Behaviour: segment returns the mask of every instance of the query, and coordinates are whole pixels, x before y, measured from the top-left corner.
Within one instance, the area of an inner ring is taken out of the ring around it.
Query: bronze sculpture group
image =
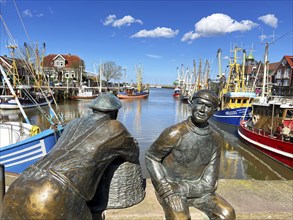
[[[2,209],[2,219],[104,219],[103,211],[107,208],[108,199],[104,192],[111,188],[110,184],[105,184],[105,179],[118,179],[113,174],[109,174],[109,167],[116,164],[116,168],[127,162],[131,165],[139,166],[139,148],[136,141],[122,124],[116,119],[118,112],[122,105],[119,99],[111,94],[104,94],[96,98],[91,106],[93,113],[86,117],[73,120],[68,124],[54,148],[43,158],[23,172],[20,177],[11,184],[4,198]],[[235,212],[231,205],[221,197],[215,193],[217,186],[220,158],[220,146],[216,143],[217,135],[210,127],[208,121],[219,104],[217,96],[211,90],[202,90],[194,94],[191,101],[191,116],[186,120],[164,130],[157,139],[149,148],[146,153],[145,161],[159,202],[164,210],[166,219],[190,219],[189,206],[193,206],[203,212],[211,219],[235,219]],[[141,201],[143,197],[143,192],[139,192],[137,202]],[[137,180],[139,189],[143,191],[142,183]],[[123,200],[133,200],[133,198],[123,198]],[[121,188],[120,179],[117,188]]]

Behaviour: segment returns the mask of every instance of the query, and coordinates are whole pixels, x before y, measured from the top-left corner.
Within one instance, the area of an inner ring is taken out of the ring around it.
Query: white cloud
[[[158,27],[152,30],[145,30],[145,29],[138,32],[131,36],[131,38],[148,38],[146,37],[155,38],[162,38],[160,37],[167,38],[171,38],[176,36],[179,32],[179,30],[175,30],[175,31],[170,28],[162,27]]]
[[[200,34],[198,33],[196,33],[192,31],[185,33],[181,40],[181,41],[185,41],[183,42],[187,41],[194,40],[200,37]]]
[[[24,17],[35,17],[33,16],[38,17],[42,17],[45,15],[42,13],[40,13],[37,11],[36,10],[32,12],[28,9],[27,9],[23,11],[22,14]]]
[[[42,13],[38,13],[40,14],[36,14],[36,17],[43,17],[45,15]]]
[[[139,19],[136,19],[129,15],[124,16],[122,19],[115,19],[117,18],[116,15],[109,15],[103,23],[103,25],[107,26],[108,25],[112,25],[114,27],[128,26],[129,26],[133,23],[137,23],[142,24],[144,23]]]
[[[259,20],[265,23],[265,24],[270,26],[274,28],[277,28],[278,24],[278,18],[276,18],[274,14],[266,14],[268,15],[261,16],[257,19]]]
[[[146,54],[146,56],[152,58],[156,59],[160,59],[163,57],[158,55],[152,54]]]
[[[24,17],[33,17],[33,15],[31,11],[27,9],[22,12],[22,13]]]
[[[220,13],[216,13],[209,16],[203,18],[198,22],[195,25],[195,30],[193,31],[188,32],[182,37],[181,41],[191,41],[201,37],[208,37],[221,35],[238,31],[243,32],[248,31],[252,29],[257,26],[259,25],[249,20],[243,20],[239,22],[233,19],[229,16],[225,14]]]
[[[113,27],[119,27],[125,25],[129,26],[133,23],[137,23],[142,24],[144,23],[142,21],[138,19],[134,19],[132,16],[128,15],[126,16],[125,16],[121,19],[119,19],[113,22]]]
[[[103,23],[103,25],[107,26],[108,25],[109,25],[115,21],[116,17],[115,15],[109,15]]]

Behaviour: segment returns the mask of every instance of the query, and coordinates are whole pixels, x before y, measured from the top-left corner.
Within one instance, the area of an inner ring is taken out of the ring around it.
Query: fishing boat
[[[39,68],[36,64],[34,69],[31,65],[26,63],[23,61],[18,59],[18,63],[14,57],[14,50],[18,47],[15,45],[10,45],[8,48],[12,49],[12,58],[5,57],[0,55],[0,63],[7,73],[7,76],[11,79],[14,91],[19,101],[23,108],[32,108],[38,106],[43,106],[53,102],[53,92],[49,89],[46,91],[40,89],[41,81],[40,66]],[[2,91],[0,97],[0,109],[19,109],[18,105],[15,100],[15,99],[7,85],[6,81],[2,81]],[[20,77],[18,73],[17,63],[23,66],[22,68],[27,70],[32,76],[30,76],[27,78],[33,77],[35,80],[35,85],[26,85],[22,84]]]
[[[175,87],[174,90],[173,94],[171,95],[175,98],[179,98],[180,96],[180,91],[181,91],[180,87]]]
[[[292,97],[288,98],[282,97],[270,97],[270,100],[266,99],[259,102],[254,102],[252,106],[253,112],[252,118],[248,120],[241,120],[240,125],[238,129],[238,134],[242,140],[263,153],[268,156],[288,167],[293,168],[293,101]]]
[[[79,88],[78,87],[78,91],[76,95],[70,96],[70,99],[73,100],[90,100],[94,99],[98,97],[98,94],[95,94],[93,87],[88,87],[84,85]]]
[[[41,132],[39,127],[32,125],[29,121],[17,96],[14,91],[12,86],[2,66],[0,64],[0,70],[7,84],[10,89],[21,112],[25,119],[26,123],[22,122],[18,122],[10,121],[0,123],[0,164],[4,165],[6,171],[16,173],[20,173],[39,159],[47,154],[53,147],[57,141],[60,135],[63,130],[63,125],[55,125],[52,121],[51,123],[52,125],[50,129],[45,130]]]
[[[181,93],[181,89],[184,84],[183,75],[179,72],[179,68],[177,66],[177,78],[173,83],[174,87],[175,85],[172,96],[175,98],[179,98]],[[183,73],[183,68],[182,71]]]
[[[0,124],[0,163],[4,165],[6,171],[16,173],[21,173],[28,167],[47,154],[53,147],[56,143],[63,129],[62,125],[58,127],[48,129],[34,135],[34,131],[39,129],[37,127],[27,123],[17,122],[4,122]]]
[[[191,91],[193,76],[190,72],[188,66],[186,69],[182,63],[181,67],[181,72],[177,66],[177,71],[178,77],[177,82],[178,80],[178,86],[180,87],[179,94],[180,95],[175,94],[175,89],[173,95],[174,95],[180,99],[180,101],[184,102],[188,102],[189,95]],[[176,92],[178,92],[177,90]]]
[[[44,92],[46,93],[35,92],[34,89],[27,89],[22,86],[18,87],[17,86],[16,92],[17,90],[16,94],[18,98],[20,103],[24,109],[29,108],[33,108],[37,106],[43,106],[48,105],[48,102],[52,103],[53,101],[53,94]],[[19,109],[19,108],[12,94],[8,95],[0,95],[0,109],[8,110],[15,109]]]
[[[293,96],[278,96],[274,95],[268,91],[266,80],[267,65],[268,44],[266,45],[265,54],[263,84],[262,92],[261,96],[256,98],[252,104],[252,118],[247,120],[241,120],[238,130],[239,135],[242,140],[269,157],[290,168],[293,169]]]
[[[138,91],[140,90],[134,87],[128,86],[126,87],[125,87],[123,92],[119,92],[117,93],[117,97],[120,99],[141,99],[148,98],[149,94],[149,92],[143,91]]]
[[[136,68],[136,74],[137,82],[136,86],[130,86],[126,85],[123,90],[122,92],[118,92],[116,96],[120,99],[143,99],[148,98],[149,94],[149,90],[142,84],[142,68],[143,67],[139,66],[137,67]]]
[[[219,95],[220,103],[221,103],[219,108],[213,115],[211,119],[217,123],[236,127],[240,125],[240,120],[243,118],[247,119],[251,117],[250,113],[251,111],[251,104],[256,95],[252,90],[252,88],[247,88],[245,84],[245,78],[244,74],[245,70],[245,64],[246,54],[244,49],[243,52],[243,57],[242,70],[240,65],[237,61],[237,56],[238,52],[243,49],[235,47],[234,52],[233,60],[230,60],[229,68],[230,68],[228,77],[226,83],[224,76],[220,75],[220,79],[222,82],[221,89]],[[218,58],[220,55],[221,50],[218,50]]]

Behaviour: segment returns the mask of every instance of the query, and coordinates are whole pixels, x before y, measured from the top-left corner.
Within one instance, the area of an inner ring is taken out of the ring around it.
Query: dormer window
[[[282,66],[285,66],[287,63],[288,62],[284,59],[282,62]]]

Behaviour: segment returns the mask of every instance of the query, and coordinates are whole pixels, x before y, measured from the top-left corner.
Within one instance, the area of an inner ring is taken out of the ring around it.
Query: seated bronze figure
[[[230,204],[221,197],[215,193],[218,179],[220,158],[220,147],[217,141],[217,134],[209,125],[208,120],[213,114],[219,103],[217,96],[210,90],[201,90],[193,95],[191,103],[192,115],[186,120],[170,127],[164,130],[157,139],[146,152],[146,165],[156,192],[157,198],[163,209],[167,220],[180,220],[191,219],[189,210],[189,206],[193,206],[206,214],[211,219],[227,219],[232,220],[236,218],[234,209]]]
[[[9,188],[4,198],[2,210],[2,219],[83,219],[103,219],[103,210],[107,209],[107,204],[101,204],[101,199],[104,200],[105,195],[101,196],[100,191],[100,183],[103,179],[104,173],[108,172],[110,164],[114,163],[116,167],[124,162],[139,165],[139,148],[136,141],[122,124],[116,120],[118,112],[122,105],[119,99],[112,94],[103,94],[94,100],[92,106],[93,113],[83,118],[78,118],[69,122],[54,148],[43,158],[23,172],[20,177],[15,180]]]

